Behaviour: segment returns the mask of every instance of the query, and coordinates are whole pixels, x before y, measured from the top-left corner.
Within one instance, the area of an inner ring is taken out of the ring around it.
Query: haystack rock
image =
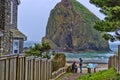
[[[108,51],[110,50],[108,42],[102,38],[101,33],[100,33],[93,28],[93,24],[94,25],[96,21],[99,21],[98,17],[97,17],[91,12],[81,4],[75,0],[62,0],[61,2],[56,5],[54,9],[52,9],[49,17],[47,26],[46,30],[46,34],[44,38],[43,36],[43,41],[46,41],[50,43],[51,47],[53,50],[62,51],[76,51],[74,52],[83,51]]]

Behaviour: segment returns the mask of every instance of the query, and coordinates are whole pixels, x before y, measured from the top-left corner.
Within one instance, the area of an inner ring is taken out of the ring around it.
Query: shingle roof
[[[11,29],[11,31],[13,34],[13,38],[22,38],[23,40],[27,40],[27,38],[23,33],[16,29]]]

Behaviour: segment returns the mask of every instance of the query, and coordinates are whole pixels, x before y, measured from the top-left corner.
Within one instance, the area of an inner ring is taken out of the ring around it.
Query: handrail
[[[59,69],[58,70],[53,72],[52,75],[52,79],[49,80],[54,80],[61,76],[62,74],[66,73],[67,67],[63,67]]]
[[[114,67],[118,74],[120,74],[120,44],[118,47],[118,55],[116,55],[109,57],[108,68]]]

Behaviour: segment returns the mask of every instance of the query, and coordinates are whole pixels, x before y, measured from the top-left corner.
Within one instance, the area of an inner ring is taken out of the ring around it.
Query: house
[[[20,5],[20,0],[0,0],[0,53],[5,54],[15,54],[22,53],[23,49],[23,45],[25,40],[27,40],[27,37],[20,31],[19,30],[17,24],[18,7],[19,3]]]
[[[20,0],[11,0],[11,23],[10,21],[11,24],[10,29],[13,34],[13,54],[20,53],[22,53],[23,49],[23,45],[25,40],[27,40],[27,37],[20,31],[19,30],[17,27],[19,26],[17,26],[17,22],[18,8],[19,3],[20,5]]]

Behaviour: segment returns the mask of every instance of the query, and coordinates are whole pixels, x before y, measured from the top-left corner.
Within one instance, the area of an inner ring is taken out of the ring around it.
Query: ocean
[[[120,45],[120,42],[115,42],[113,43],[109,42],[110,49],[113,51],[107,52],[87,52],[73,53],[69,53],[67,52],[65,53],[67,61],[78,61],[79,59],[80,58],[81,58],[85,61],[96,61],[101,62],[99,61],[107,63],[108,61],[108,59],[109,57],[114,55],[116,51],[117,53],[118,49],[118,45]],[[27,47],[34,46],[35,43],[41,43],[38,41],[27,41],[24,43],[24,47]]]
[[[24,43],[24,47],[29,47],[27,48],[34,46],[34,44],[39,43],[41,42],[39,41],[25,41]]]

